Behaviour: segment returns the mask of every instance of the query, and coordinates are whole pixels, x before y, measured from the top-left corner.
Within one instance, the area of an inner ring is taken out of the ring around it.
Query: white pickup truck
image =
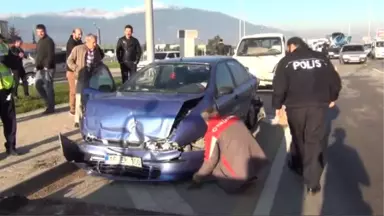
[[[259,85],[266,87],[271,87],[274,75],[274,71],[277,64],[286,54],[285,40],[285,36],[280,33],[264,33],[262,34],[258,34],[246,36],[242,38],[236,48],[235,53],[233,57],[241,63],[247,68],[248,68],[249,72],[258,78],[260,82]]]

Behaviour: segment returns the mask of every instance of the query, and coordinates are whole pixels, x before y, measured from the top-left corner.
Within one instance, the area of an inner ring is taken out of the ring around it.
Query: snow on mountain
[[[124,16],[130,14],[143,13],[145,10],[145,5],[137,7],[125,7],[120,10],[116,11],[108,11],[99,9],[87,8],[80,8],[67,11],[52,13],[46,13],[42,14],[42,13],[19,14],[0,14],[0,19],[8,19],[14,17],[20,17],[24,18],[35,15],[57,16],[66,17],[75,17],[94,18],[98,18],[113,19]],[[181,7],[167,5],[160,2],[154,1],[153,3],[153,7],[155,10],[164,9],[169,9],[171,8],[176,9]]]

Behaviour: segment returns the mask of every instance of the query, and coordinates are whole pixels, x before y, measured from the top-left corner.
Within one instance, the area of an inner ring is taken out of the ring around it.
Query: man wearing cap
[[[287,41],[288,53],[277,65],[273,82],[273,93],[272,104],[276,111],[276,115],[280,116],[283,111],[282,107],[285,105],[290,129],[292,137],[291,154],[288,163],[288,167],[296,173],[302,176],[307,187],[307,192],[311,194],[315,194],[321,190],[320,181],[324,165],[323,153],[326,147],[326,114],[329,107],[333,107],[335,102],[338,98],[341,87],[341,81],[339,76],[329,59],[321,53],[311,50],[301,38],[293,37]]]
[[[12,60],[10,60],[9,50],[8,45],[4,42],[5,38],[0,34],[0,116],[3,123],[4,132],[5,140],[6,140],[5,145],[7,155],[18,155],[18,152],[16,150],[16,125],[17,123],[16,118],[16,114],[14,100],[12,96],[12,93],[14,85],[14,79],[12,74],[9,68],[12,64]]]

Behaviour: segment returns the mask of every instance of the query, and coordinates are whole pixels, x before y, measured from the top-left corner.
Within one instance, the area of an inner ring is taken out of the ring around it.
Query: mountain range
[[[138,38],[141,43],[145,43],[145,18],[143,8],[124,9],[118,12],[111,12],[94,9],[83,8],[59,13],[31,14],[27,15],[16,15],[6,17],[10,24],[14,26],[25,41],[31,41],[33,30],[36,24],[45,24],[49,35],[54,39],[57,44],[64,44],[68,39],[73,28],[78,27],[82,28],[85,34],[97,32],[96,27],[100,28],[102,44],[115,44],[118,37],[123,35],[124,26],[130,23],[134,28],[134,36]],[[212,38],[217,35],[223,38],[225,43],[234,45],[238,42],[239,36],[239,19],[223,13],[198,9],[177,7],[170,7],[162,5],[154,5],[154,15],[155,43],[178,43],[177,32],[180,29],[193,29],[198,30],[199,37],[197,43],[207,43],[207,40]],[[271,27],[246,22],[245,26],[246,34],[252,34],[270,32],[279,32],[291,37],[295,33]]]

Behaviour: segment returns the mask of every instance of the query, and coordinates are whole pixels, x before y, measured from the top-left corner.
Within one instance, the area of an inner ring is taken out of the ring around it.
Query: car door
[[[108,67],[103,64],[101,64],[101,65],[94,69],[93,74],[90,78],[88,83],[88,87],[84,88],[82,94],[83,95],[82,100],[83,104],[85,105],[88,100],[93,98],[98,95],[104,93],[108,93],[115,92],[117,87],[116,86],[115,82],[111,73]]]
[[[230,70],[232,76],[235,82],[236,87],[234,91],[234,93],[238,96],[237,100],[239,104],[240,107],[237,114],[240,118],[246,119],[253,96],[256,87],[256,83],[255,80],[251,79],[251,76],[243,66],[235,60],[230,60],[226,62],[226,63]]]
[[[230,88],[235,89],[235,84],[230,71],[228,67],[225,62],[221,62],[216,66],[215,75],[215,97],[216,105],[218,110],[221,115],[232,115],[237,113],[240,108],[240,107],[237,100],[238,98],[234,91],[228,94],[222,95],[219,94],[221,88]]]

